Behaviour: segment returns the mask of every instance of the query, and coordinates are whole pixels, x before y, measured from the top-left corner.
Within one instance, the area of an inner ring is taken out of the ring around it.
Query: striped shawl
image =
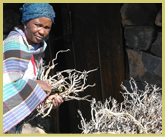
[[[18,29],[13,30],[15,31],[11,31],[7,38],[4,40],[3,47],[3,133],[7,132],[9,130],[20,122],[32,112],[37,106],[40,103],[45,99],[46,95],[46,94],[41,87],[37,84],[35,80],[33,79],[24,78],[24,74],[32,57],[36,60],[41,61],[41,54],[45,49],[47,44],[43,41],[39,44],[32,45],[28,45],[27,42],[25,35],[22,30]]]

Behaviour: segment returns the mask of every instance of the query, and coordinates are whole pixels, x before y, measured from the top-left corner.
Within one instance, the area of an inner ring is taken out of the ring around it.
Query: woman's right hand
[[[36,80],[37,84],[39,84],[43,90],[48,92],[49,95],[51,92],[51,85],[47,82],[39,80]]]
[[[57,109],[63,102],[63,101],[62,97],[57,94],[53,94],[55,95],[51,95],[47,98],[46,102],[50,100],[52,100],[53,108],[53,109]]]

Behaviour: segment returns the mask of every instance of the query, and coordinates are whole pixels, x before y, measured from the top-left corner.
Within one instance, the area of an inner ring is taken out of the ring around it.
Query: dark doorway
[[[48,42],[48,47],[46,53],[46,60],[48,61],[54,58],[56,52],[62,49],[70,49],[71,51],[67,53],[60,54],[57,60],[58,64],[53,73],[60,71],[65,69],[74,68],[81,71],[97,68],[99,69],[96,72],[90,73],[88,77],[88,83],[91,84],[96,83],[95,87],[86,89],[85,92],[81,93],[80,96],[91,95],[91,98],[96,98],[97,101],[104,101],[111,96],[115,98],[118,102],[122,101],[122,97],[119,91],[121,90],[120,86],[121,82],[125,80],[125,70],[122,31],[120,11],[121,4],[113,3],[55,3],[51,3],[55,10],[56,14],[55,24],[52,28]],[[64,102],[58,110],[52,111],[51,119],[52,127],[52,132],[57,133],[81,133],[81,130],[78,129],[78,125],[80,125],[80,118],[77,111],[79,109],[88,122],[90,119],[90,103],[86,101],[80,101],[74,100],[72,101]]]

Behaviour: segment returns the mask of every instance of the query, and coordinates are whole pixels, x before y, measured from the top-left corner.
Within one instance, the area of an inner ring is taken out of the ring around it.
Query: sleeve
[[[26,50],[26,47],[17,42],[10,41],[5,43],[4,42],[3,53],[3,104],[3,131],[4,133],[11,129],[12,127],[16,125],[20,122],[32,112],[38,105],[40,103],[45,99],[46,95],[46,94],[43,90],[37,83],[35,80],[27,79],[22,79],[22,77],[25,71],[30,59],[32,56],[32,54]]]

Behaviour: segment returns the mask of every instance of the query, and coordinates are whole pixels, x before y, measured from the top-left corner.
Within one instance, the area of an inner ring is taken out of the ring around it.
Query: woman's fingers
[[[63,99],[57,94],[53,95],[52,95],[48,97],[48,100],[52,100],[53,105],[53,109],[55,109],[59,107],[63,102]]]

